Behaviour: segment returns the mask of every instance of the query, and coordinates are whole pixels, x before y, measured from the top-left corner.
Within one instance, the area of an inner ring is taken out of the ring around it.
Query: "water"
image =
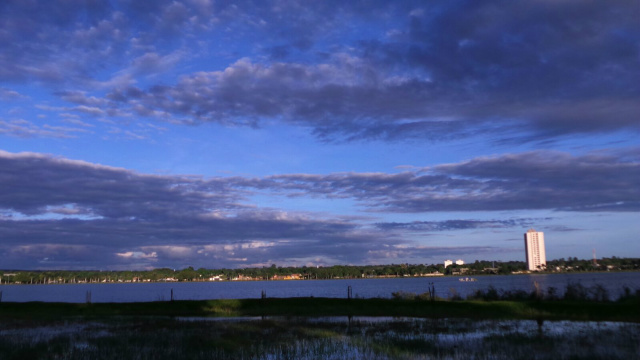
[[[478,276],[476,282],[460,282],[458,277],[438,277],[375,279],[267,281],[229,282],[136,283],[78,284],[33,285],[0,285],[3,302],[25,302],[32,301],[82,303],[87,300],[87,291],[91,291],[91,302],[131,302],[170,301],[172,289],[176,300],[230,299],[259,298],[263,289],[268,297],[284,298],[291,297],[317,297],[346,298],[348,285],[352,287],[353,296],[364,298],[390,298],[392,293],[400,291],[419,294],[427,292],[431,282],[436,290],[436,296],[446,298],[455,293],[465,297],[478,289],[486,290],[491,286],[503,290],[518,290],[533,291],[535,281],[544,290],[550,287],[556,287],[560,295],[568,283],[579,283],[587,287],[598,284],[604,286],[614,299],[621,295],[624,286],[640,290],[640,272],[626,272],[622,273],[592,273]]]

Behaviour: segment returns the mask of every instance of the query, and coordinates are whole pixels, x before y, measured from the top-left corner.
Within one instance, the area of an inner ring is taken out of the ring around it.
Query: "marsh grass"
[[[387,319],[383,321],[354,320],[328,321],[299,318],[279,318],[263,320],[219,321],[188,321],[166,318],[128,318],[117,321],[91,322],[79,320],[53,325],[32,323],[29,327],[14,329],[0,328],[0,358],[5,359],[169,359],[173,360],[192,359],[468,359],[530,359],[534,353],[538,359],[613,359],[634,358],[640,350],[640,324],[624,323],[544,322],[542,334],[534,320],[503,320],[475,321],[468,319]]]
[[[477,300],[451,301],[446,300],[424,301],[417,299],[350,299],[322,298],[302,298],[186,301],[135,303],[103,303],[81,304],[43,303],[0,303],[0,321],[27,324],[31,321],[45,321],[56,322],[75,318],[92,319],[116,319],[122,317],[158,316],[179,317],[238,317],[293,316],[322,317],[327,316],[384,316],[434,318],[511,319],[526,319],[600,321],[623,321],[640,322],[640,298],[633,296],[614,302],[609,300],[605,302],[570,300],[553,301],[539,300],[499,300],[495,301]]]
[[[640,293],[626,288],[622,297],[613,302],[601,288],[570,284],[561,298],[556,290],[541,291],[537,288],[535,293],[507,292],[491,288],[466,300],[454,301],[436,298],[434,292],[422,296],[405,293],[397,293],[393,299],[278,298],[232,300],[176,301],[171,302],[66,304],[58,303],[0,303],[0,359],[172,359],[418,359],[530,359],[534,353],[538,359],[635,359],[640,352]]]

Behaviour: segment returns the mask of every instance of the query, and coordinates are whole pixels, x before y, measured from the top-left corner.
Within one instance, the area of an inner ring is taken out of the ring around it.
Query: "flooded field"
[[[106,321],[70,321],[47,323],[28,322],[4,323],[0,325],[0,358],[6,359],[213,359],[474,359],[634,359],[640,352],[640,323],[513,320],[425,319],[413,318],[369,317],[293,318],[269,317],[265,318],[204,319],[196,318],[110,319]]]

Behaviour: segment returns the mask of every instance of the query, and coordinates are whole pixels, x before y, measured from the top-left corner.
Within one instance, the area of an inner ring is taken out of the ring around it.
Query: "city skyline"
[[[627,1],[487,2],[362,1],[348,2],[163,0],[155,1],[60,1],[32,2],[11,0],[0,3],[0,268],[59,269],[239,268],[267,266],[327,266],[338,264],[442,263],[442,259],[522,261],[522,232],[533,227],[554,237],[545,250],[548,258],[589,258],[594,247],[601,257],[621,256],[640,257],[640,117],[640,28],[637,5]]]

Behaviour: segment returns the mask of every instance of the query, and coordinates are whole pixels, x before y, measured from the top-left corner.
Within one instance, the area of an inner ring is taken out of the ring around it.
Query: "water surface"
[[[543,290],[554,286],[561,294],[568,283],[579,283],[587,287],[599,284],[605,287],[614,299],[622,293],[623,285],[635,289],[640,289],[640,272],[623,272],[621,273],[583,273],[561,274],[506,275],[477,276],[475,282],[460,282],[458,277],[436,277],[376,279],[305,280],[277,281],[152,283],[63,284],[39,285],[0,285],[3,302],[22,302],[33,301],[83,303],[87,298],[87,292],[91,293],[91,302],[132,302],[165,301],[170,300],[172,291],[176,300],[234,299],[259,298],[264,290],[268,297],[318,297],[347,298],[347,288],[351,285],[353,297],[370,298],[390,298],[394,292],[400,291],[419,294],[427,292],[432,283],[435,288],[437,296],[446,298],[455,293],[465,297],[479,289],[486,290],[489,286],[508,291],[518,290],[533,291],[536,281]]]

